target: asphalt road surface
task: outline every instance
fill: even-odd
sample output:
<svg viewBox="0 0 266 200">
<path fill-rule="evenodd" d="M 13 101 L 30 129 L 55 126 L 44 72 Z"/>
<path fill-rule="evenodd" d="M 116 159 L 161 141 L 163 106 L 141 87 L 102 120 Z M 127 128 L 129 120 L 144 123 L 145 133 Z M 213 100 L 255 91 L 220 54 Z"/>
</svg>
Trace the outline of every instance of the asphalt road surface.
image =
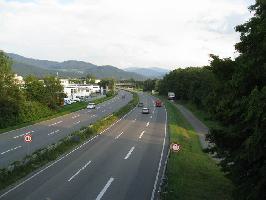
<svg viewBox="0 0 266 200">
<path fill-rule="evenodd" d="M 82 127 L 87 126 L 92 123 L 108 115 L 117 110 L 128 103 L 132 98 L 132 94 L 128 92 L 124 91 L 119 91 L 118 95 L 111 99 L 100 104 L 96 105 L 96 109 L 85 109 L 69 114 L 22 128 L 12 131 L 0 134 L 0 168 L 5 167 L 12 163 L 12 162 L 22 160 L 25 156 L 30 154 L 38 149 L 46 147 L 47 145 L 55 143 L 59 140 L 63 138 Z M 30 133 L 32 136 L 32 143 L 25 143 L 23 137 L 26 133 Z M 125 99 L 120 98 L 125 94 Z"/>
<path fill-rule="evenodd" d="M 30 175 L 16 185 L 0 192 L 0 199 L 3 200 L 66 200 L 87 200 L 94 199 L 99 200 L 103 199 L 110 200 L 118 200 L 122 199 L 129 200 L 141 200 L 156 199 L 158 194 L 157 192 L 161 177 L 168 149 L 167 129 L 167 116 L 164 107 L 158 108 L 154 107 L 154 98 L 145 94 L 140 94 L 140 99 L 144 104 L 150 108 L 151 114 L 141 114 L 141 108 L 136 107 L 129 113 L 116 123 L 111 126 L 100 134 L 92 138 L 62 157 Z"/>
</svg>

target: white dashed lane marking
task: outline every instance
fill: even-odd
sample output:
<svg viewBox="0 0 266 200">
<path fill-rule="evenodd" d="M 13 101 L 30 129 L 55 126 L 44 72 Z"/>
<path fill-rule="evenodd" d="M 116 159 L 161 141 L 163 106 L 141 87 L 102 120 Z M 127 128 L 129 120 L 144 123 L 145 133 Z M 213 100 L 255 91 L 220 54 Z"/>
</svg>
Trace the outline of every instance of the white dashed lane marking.
<svg viewBox="0 0 266 200">
<path fill-rule="evenodd" d="M 19 146 L 12 148 L 3 152 L 1 152 L 1 156 L 2 155 L 6 153 L 10 152 L 22 147 L 23 146 Z"/>
<path fill-rule="evenodd" d="M 23 134 L 12 137 L 15 139 L 23 136 L 27 134 L 33 133 L 35 131 L 29 131 Z"/>
<path fill-rule="evenodd" d="M 129 158 L 133 151 L 134 151 L 135 147 L 133 147 L 129 150 L 128 154 L 124 157 L 125 160 Z"/>
</svg>

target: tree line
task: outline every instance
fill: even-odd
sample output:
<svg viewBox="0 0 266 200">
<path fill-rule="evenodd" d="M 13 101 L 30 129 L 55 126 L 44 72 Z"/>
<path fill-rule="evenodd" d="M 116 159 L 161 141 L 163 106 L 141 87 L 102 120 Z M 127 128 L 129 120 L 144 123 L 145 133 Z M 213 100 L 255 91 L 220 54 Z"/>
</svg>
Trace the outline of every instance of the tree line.
<svg viewBox="0 0 266 200">
<path fill-rule="evenodd" d="M 56 77 L 50 76 L 44 77 L 44 79 L 40 80 L 36 77 L 31 75 L 25 78 L 25 85 L 20 85 L 16 82 L 14 74 L 11 69 L 12 61 L 3 51 L 0 51 L 0 128 L 4 128 L 22 123 L 36 120 L 50 115 L 54 113 L 62 104 L 64 95 L 63 92 L 63 88 L 60 83 L 60 82 Z"/>
<path fill-rule="evenodd" d="M 182 100 L 191 101 L 199 107 L 209 113 L 213 118 L 221 123 L 221 127 L 211 129 L 207 139 L 215 145 L 207 150 L 211 152 L 216 152 L 218 158 L 222 158 L 220 164 L 222 168 L 228 175 L 236 187 L 234 194 L 235 199 L 266 199 L 266 93 L 266 2 L 262 0 L 258 0 L 249 9 L 255 14 L 250 20 L 243 24 L 236 27 L 236 31 L 240 33 L 240 42 L 235 45 L 236 50 L 240 53 L 238 57 L 233 60 L 229 58 L 222 59 L 215 55 L 210 55 L 211 61 L 209 66 L 199 67 L 192 67 L 184 69 L 179 68 L 172 71 L 168 74 L 159 82 L 158 88 L 159 94 L 166 95 L 168 91 L 175 92 L 177 99 Z"/>
</svg>

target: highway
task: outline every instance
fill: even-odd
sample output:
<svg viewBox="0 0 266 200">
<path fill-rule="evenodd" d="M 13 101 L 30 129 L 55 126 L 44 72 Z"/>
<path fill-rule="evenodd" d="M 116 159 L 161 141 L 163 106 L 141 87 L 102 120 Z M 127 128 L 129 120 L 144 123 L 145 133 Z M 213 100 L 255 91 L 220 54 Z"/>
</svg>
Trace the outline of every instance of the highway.
<svg viewBox="0 0 266 200">
<path fill-rule="evenodd" d="M 47 165 L 20 181 L 17 185 L 0 192 L 0 200 L 57 200 L 61 199 L 68 200 L 87 200 L 94 199 L 99 200 L 103 199 L 110 200 L 118 200 L 122 199 L 131 200 L 140 200 L 157 199 L 158 192 L 157 192 L 160 182 L 168 148 L 167 119 L 167 115 L 164 107 L 156 108 L 154 105 L 155 98 L 145 94 L 140 94 L 140 101 L 150 108 L 151 114 L 141 114 L 141 108 L 137 107 L 100 134 L 95 136 L 81 145 L 77 147 L 69 153 L 64 155 L 55 161 Z"/>
<path fill-rule="evenodd" d="M 128 92 L 124 91 L 119 91 L 117 96 L 109 100 L 97 105 L 95 110 L 90 108 L 90 110 L 86 109 L 81 110 L 59 117 L 32 125 L 25 127 L 12 131 L 0 134 L 0 168 L 7 166 L 13 162 L 22 160 L 25 156 L 30 154 L 38 149 L 42 148 L 47 147 L 47 145 L 55 143 L 59 140 L 63 138 L 82 127 L 87 126 L 92 123 L 108 115 L 122 107 L 128 103 L 132 98 L 132 94 Z M 32 136 L 32 143 L 25 143 L 23 137 L 26 133 L 30 133 Z M 125 93 L 125 99 L 120 98 Z"/>
</svg>

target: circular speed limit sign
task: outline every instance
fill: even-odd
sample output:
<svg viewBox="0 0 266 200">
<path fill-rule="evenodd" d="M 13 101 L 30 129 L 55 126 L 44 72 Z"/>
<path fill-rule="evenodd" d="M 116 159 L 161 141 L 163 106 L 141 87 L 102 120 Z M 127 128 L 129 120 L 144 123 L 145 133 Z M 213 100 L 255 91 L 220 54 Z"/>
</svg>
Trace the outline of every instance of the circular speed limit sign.
<svg viewBox="0 0 266 200">
<path fill-rule="evenodd" d="M 28 143 L 31 142 L 32 142 L 32 136 L 30 134 L 26 134 L 25 136 L 24 134 L 24 142 Z"/>
<path fill-rule="evenodd" d="M 181 145 L 176 143 L 172 143 L 170 147 L 173 152 L 179 152 L 181 148 Z"/>
</svg>

